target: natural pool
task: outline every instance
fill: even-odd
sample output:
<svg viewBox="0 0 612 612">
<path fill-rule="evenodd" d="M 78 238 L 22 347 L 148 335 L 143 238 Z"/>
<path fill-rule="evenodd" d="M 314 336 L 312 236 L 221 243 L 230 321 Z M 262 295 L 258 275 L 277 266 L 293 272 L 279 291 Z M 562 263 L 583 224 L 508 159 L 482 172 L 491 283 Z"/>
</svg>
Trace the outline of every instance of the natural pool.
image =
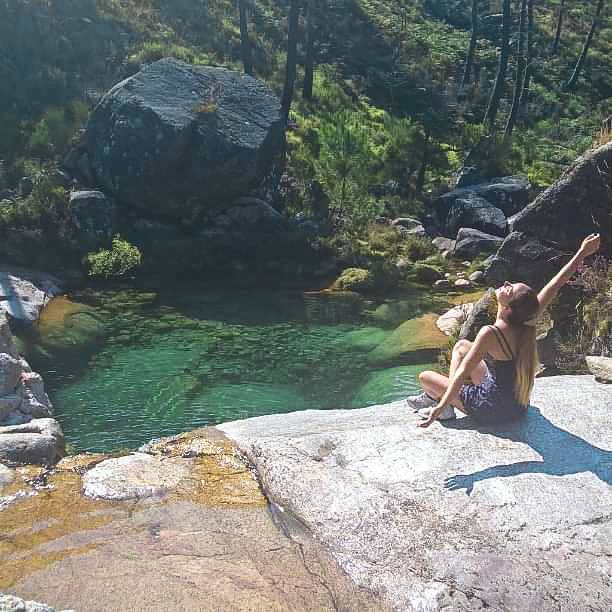
<svg viewBox="0 0 612 612">
<path fill-rule="evenodd" d="M 427 328 L 424 343 L 409 335 L 420 335 L 421 322 L 409 331 L 408 345 L 432 347 L 411 355 L 403 338 L 398 353 L 398 327 L 405 321 L 440 308 L 447 300 L 417 291 L 385 301 L 368 300 L 354 294 L 271 289 L 192 285 L 151 291 L 85 291 L 54 301 L 40 320 L 36 336 L 23 339 L 26 354 L 44 378 L 58 418 L 74 451 L 107 451 L 136 447 L 150 439 L 220 422 L 252 416 L 298 410 L 360 407 L 399 399 L 418 390 L 417 375 L 434 357 L 433 348 L 445 344 L 445 336 Z M 390 348 L 381 362 L 380 346 Z"/>
</svg>

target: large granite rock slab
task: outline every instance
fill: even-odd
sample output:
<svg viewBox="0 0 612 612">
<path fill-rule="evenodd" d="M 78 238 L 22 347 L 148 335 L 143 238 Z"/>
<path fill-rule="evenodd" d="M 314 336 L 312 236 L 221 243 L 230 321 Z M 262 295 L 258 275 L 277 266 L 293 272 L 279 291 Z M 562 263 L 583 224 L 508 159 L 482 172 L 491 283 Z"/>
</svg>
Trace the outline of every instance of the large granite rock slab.
<svg viewBox="0 0 612 612">
<path fill-rule="evenodd" d="M 241 447 L 255 465 L 270 500 L 312 531 L 356 583 L 381 596 L 396 610 L 537 610 L 541 612 L 564 610 L 608 610 L 612 608 L 610 583 L 612 572 L 612 388 L 596 383 L 592 376 L 566 376 L 538 379 L 527 418 L 503 428 L 477 428 L 469 417 L 446 424 L 436 423 L 426 430 L 416 428 L 416 418 L 401 402 L 352 411 L 311 411 L 237 421 L 218 426 Z"/>
<path fill-rule="evenodd" d="M 133 76 L 116 85 L 105 95 L 92 113 L 88 123 L 82 148 L 74 151 L 66 161 L 67 168 L 115 197 L 117 204 L 156 215 L 192 220 L 201 210 L 229 203 L 259 186 L 274 165 L 283 149 L 284 131 L 280 102 L 263 81 L 219 67 L 193 66 L 171 58 L 166 58 L 149 65 Z"/>
</svg>

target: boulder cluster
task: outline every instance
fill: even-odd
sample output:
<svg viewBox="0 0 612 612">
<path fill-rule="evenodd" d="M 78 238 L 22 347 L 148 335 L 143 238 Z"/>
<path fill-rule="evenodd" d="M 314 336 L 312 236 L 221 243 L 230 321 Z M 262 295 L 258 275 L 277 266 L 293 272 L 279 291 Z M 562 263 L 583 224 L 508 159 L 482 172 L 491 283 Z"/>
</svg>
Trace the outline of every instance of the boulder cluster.
<svg viewBox="0 0 612 612">
<path fill-rule="evenodd" d="M 52 464 L 64 454 L 64 440 L 61 427 L 52 417 L 52 405 L 45 391 L 42 377 L 31 370 L 29 364 L 20 356 L 14 343 L 6 315 L 0 310 L 0 463 L 19 464 Z"/>
<path fill-rule="evenodd" d="M 145 266 L 157 272 L 171 268 L 186 271 L 237 271 L 289 258 L 299 259 L 300 249 L 306 242 L 304 224 L 288 222 L 275 208 L 285 149 L 285 129 L 280 102 L 265 83 L 250 76 L 218 67 L 190 65 L 170 57 L 149 65 L 111 89 L 93 110 L 81 141 L 64 160 L 64 169 L 78 189 L 71 194 L 71 210 L 83 254 L 109 244 L 113 235 L 119 233 L 145 252 Z"/>
</svg>

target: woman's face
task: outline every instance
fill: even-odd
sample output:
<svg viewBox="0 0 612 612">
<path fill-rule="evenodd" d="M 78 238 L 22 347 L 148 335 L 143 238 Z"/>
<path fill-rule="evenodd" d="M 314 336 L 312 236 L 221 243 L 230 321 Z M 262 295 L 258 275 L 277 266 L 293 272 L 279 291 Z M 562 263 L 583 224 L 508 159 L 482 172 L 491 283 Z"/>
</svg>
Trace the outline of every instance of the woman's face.
<svg viewBox="0 0 612 612">
<path fill-rule="evenodd" d="M 506 281 L 503 285 L 496 289 L 495 293 L 496 293 L 497 300 L 500 305 L 507 307 L 518 290 L 524 287 L 524 288 L 528 289 L 529 288 L 526 284 L 522 283 L 513 283 Z"/>
</svg>

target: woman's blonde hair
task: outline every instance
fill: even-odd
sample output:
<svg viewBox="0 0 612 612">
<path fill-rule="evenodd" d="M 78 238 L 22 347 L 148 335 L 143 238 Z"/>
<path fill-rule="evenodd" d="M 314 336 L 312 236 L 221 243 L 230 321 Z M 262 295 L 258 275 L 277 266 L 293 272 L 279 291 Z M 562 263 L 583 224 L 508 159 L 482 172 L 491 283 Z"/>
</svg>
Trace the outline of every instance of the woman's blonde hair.
<svg viewBox="0 0 612 612">
<path fill-rule="evenodd" d="M 526 286 L 517 289 L 508 305 L 510 312 L 507 319 L 510 324 L 521 327 L 516 360 L 515 397 L 522 406 L 528 406 L 533 387 L 536 373 L 539 366 L 539 360 L 537 352 L 536 333 L 535 324 L 526 325 L 527 322 L 531 323 L 539 308 L 537 294 L 530 288 Z"/>
</svg>

